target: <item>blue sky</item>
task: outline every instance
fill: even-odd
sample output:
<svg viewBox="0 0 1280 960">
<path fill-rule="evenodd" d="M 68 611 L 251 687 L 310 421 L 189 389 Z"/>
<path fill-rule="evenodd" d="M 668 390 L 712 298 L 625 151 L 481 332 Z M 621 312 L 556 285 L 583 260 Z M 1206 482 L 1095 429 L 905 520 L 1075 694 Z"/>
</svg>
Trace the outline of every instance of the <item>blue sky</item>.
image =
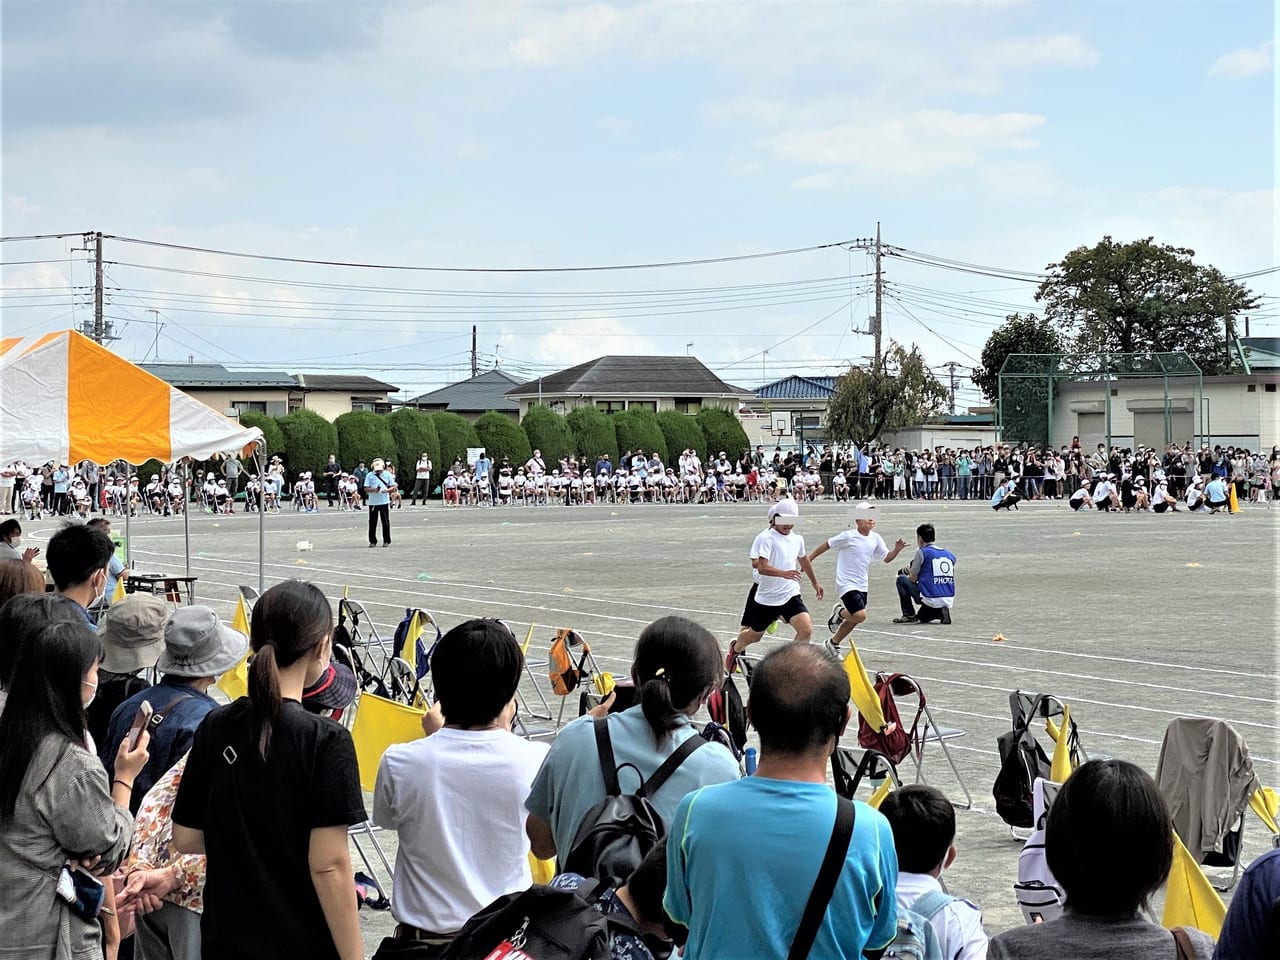
<svg viewBox="0 0 1280 960">
<path fill-rule="evenodd" d="M 1276 265 L 1274 11 L 1271 2 L 770 2 L 587 4 L 527 3 L 7 2 L 3 6 L 3 234 L 10 236 L 84 230 L 229 251 L 363 263 L 474 267 L 588 266 L 715 258 L 867 237 L 881 220 L 886 243 L 954 260 L 1031 273 L 1105 234 L 1177 243 L 1232 274 Z M 371 373 L 415 392 L 465 375 L 471 323 L 478 323 L 481 360 L 529 377 L 606 353 L 695 353 L 728 380 L 748 386 L 792 372 L 834 373 L 869 353 L 866 255 L 837 248 L 783 257 L 665 269 L 516 275 L 364 270 L 239 259 L 108 241 L 110 303 L 125 356 Z M 886 258 L 885 337 L 920 345 L 931 363 L 971 364 L 1003 313 L 1032 306 L 1033 283 L 938 269 Z M 88 269 L 73 240 L 4 244 L 4 332 L 36 332 L 81 322 Z M 1275 299 L 1256 312 L 1253 333 L 1279 334 Z M 1275 274 L 1251 282 L 1260 293 L 1277 295 Z M 152 308 L 165 325 L 155 350 Z"/>
</svg>

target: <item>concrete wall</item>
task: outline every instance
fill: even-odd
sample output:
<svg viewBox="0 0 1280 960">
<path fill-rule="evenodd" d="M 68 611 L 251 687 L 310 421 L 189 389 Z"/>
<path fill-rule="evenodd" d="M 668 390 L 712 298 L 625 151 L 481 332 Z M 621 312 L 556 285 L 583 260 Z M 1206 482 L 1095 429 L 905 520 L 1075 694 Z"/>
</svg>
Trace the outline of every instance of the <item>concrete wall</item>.
<svg viewBox="0 0 1280 960">
<path fill-rule="evenodd" d="M 268 404 L 267 414 L 272 416 L 285 415 L 288 411 L 290 391 L 283 389 L 212 389 L 193 388 L 183 390 L 183 392 L 222 414 L 237 402 L 264 402 Z"/>
<path fill-rule="evenodd" d="M 887 432 L 882 437 L 882 442 L 894 448 L 900 447 L 909 450 L 931 449 L 938 446 L 955 450 L 989 446 L 995 443 L 995 427 L 937 424 L 911 427 L 895 433 Z"/>
<path fill-rule="evenodd" d="M 1280 442 L 1280 375 L 1269 373 L 1204 379 L 1202 401 L 1197 408 L 1196 381 L 1184 377 L 1169 381 L 1169 414 L 1175 443 L 1186 442 L 1244 446 L 1252 450 L 1267 449 Z M 1131 448 L 1139 443 L 1164 445 L 1164 385 L 1158 377 L 1139 380 L 1117 380 L 1110 383 L 1111 440 L 1114 445 Z M 1089 382 L 1060 385 L 1056 393 L 1053 414 L 1053 445 L 1070 444 L 1072 437 L 1078 435 L 1086 450 L 1105 440 L 1106 384 Z"/>
</svg>

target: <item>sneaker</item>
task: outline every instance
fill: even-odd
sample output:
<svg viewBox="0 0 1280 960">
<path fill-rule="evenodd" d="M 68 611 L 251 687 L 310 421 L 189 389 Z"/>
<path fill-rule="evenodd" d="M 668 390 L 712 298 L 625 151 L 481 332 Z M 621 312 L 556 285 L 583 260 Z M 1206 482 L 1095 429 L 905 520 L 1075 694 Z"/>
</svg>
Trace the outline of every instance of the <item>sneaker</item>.
<svg viewBox="0 0 1280 960">
<path fill-rule="evenodd" d="M 834 605 L 832 613 L 827 622 L 829 630 L 834 634 L 838 629 L 841 621 L 840 612 L 843 608 L 843 603 L 838 603 Z"/>
<path fill-rule="evenodd" d="M 892 622 L 896 624 L 911 624 L 919 622 L 917 616 L 911 615 L 913 616 L 901 616 L 897 618 L 894 618 Z"/>
<path fill-rule="evenodd" d="M 823 647 L 832 657 L 838 661 L 843 661 L 843 652 L 839 644 L 835 643 L 832 639 L 828 639 L 823 642 Z"/>
<path fill-rule="evenodd" d="M 952 622 L 949 608 L 943 607 L 941 610 L 941 623 L 945 625 L 950 625 Z"/>
</svg>

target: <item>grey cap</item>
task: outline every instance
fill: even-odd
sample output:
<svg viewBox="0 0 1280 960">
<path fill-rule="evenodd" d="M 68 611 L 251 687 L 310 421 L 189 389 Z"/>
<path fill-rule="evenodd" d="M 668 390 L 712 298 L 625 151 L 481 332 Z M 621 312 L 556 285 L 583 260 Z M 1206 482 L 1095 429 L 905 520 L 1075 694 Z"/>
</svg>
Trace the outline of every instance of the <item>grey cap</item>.
<svg viewBox="0 0 1280 960">
<path fill-rule="evenodd" d="M 239 662 L 248 649 L 248 639 L 237 631 L 219 621 L 214 611 L 208 607 L 195 605 L 176 608 L 164 630 L 164 650 L 157 664 L 158 672 L 165 675 L 193 678 L 217 676 L 229 670 Z"/>
<path fill-rule="evenodd" d="M 103 648 L 102 669 L 117 674 L 129 674 L 155 665 L 164 647 L 165 625 L 172 611 L 171 605 L 161 598 L 145 593 L 133 593 L 110 605 L 103 614 L 98 627 L 99 638 Z"/>
</svg>

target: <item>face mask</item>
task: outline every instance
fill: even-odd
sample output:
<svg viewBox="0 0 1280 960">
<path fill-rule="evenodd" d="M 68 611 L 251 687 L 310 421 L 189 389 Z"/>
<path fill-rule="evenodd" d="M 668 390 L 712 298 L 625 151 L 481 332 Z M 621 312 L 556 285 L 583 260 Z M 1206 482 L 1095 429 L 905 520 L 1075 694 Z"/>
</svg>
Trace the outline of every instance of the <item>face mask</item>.
<svg viewBox="0 0 1280 960">
<path fill-rule="evenodd" d="M 89 688 L 90 694 L 88 698 L 83 701 L 83 705 L 86 709 L 91 705 L 95 698 L 98 685 L 97 683 L 90 683 L 87 681 L 82 681 L 82 686 Z"/>
</svg>

